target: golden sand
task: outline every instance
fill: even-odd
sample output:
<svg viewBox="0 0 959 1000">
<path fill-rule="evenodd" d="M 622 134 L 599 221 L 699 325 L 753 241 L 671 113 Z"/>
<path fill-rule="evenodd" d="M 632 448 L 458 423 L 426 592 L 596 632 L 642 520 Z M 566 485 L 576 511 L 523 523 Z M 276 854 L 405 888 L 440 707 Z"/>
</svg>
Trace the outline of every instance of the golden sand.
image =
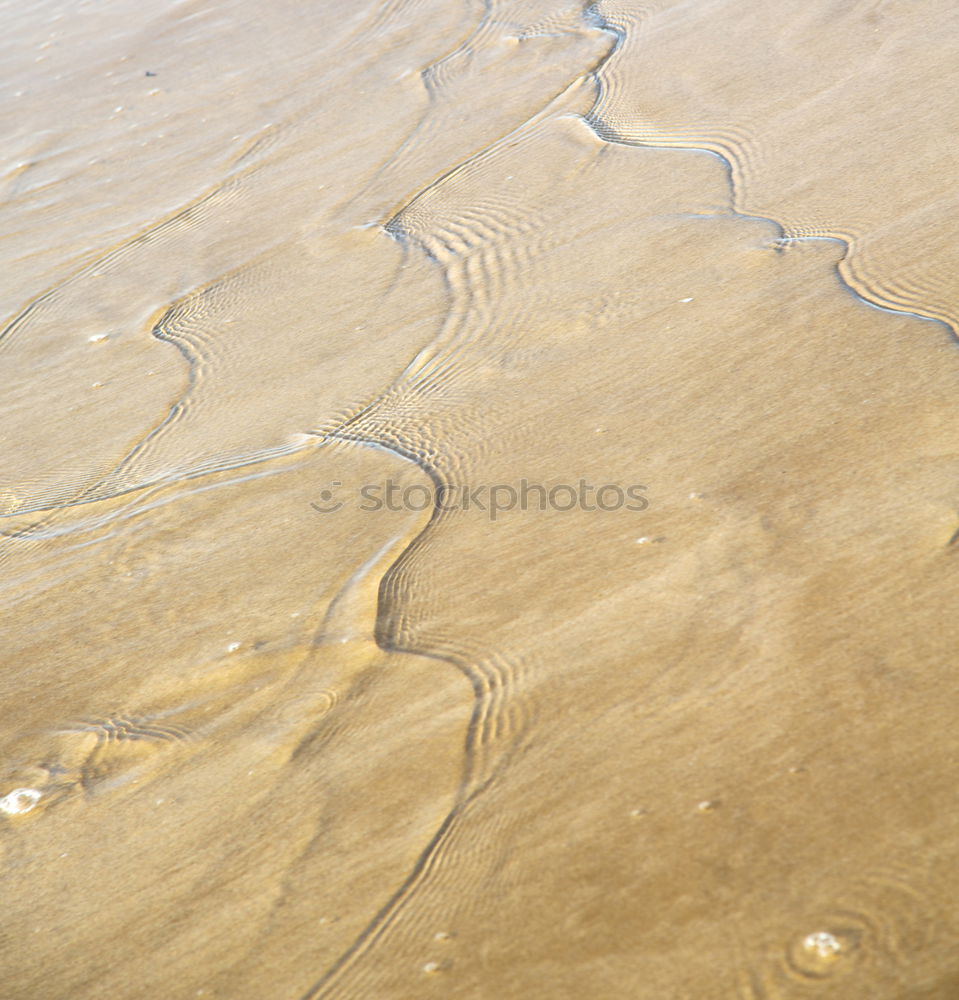
<svg viewBox="0 0 959 1000">
<path fill-rule="evenodd" d="M 0 794 L 0 990 L 3 1000 L 426 1000 L 948 1000 L 959 995 L 955 573 L 959 502 L 957 11 L 948 2 L 618 2 L 389 0 L 368 4 L 44 2 L 9 9 L 3 41 L 2 304 Z"/>
</svg>

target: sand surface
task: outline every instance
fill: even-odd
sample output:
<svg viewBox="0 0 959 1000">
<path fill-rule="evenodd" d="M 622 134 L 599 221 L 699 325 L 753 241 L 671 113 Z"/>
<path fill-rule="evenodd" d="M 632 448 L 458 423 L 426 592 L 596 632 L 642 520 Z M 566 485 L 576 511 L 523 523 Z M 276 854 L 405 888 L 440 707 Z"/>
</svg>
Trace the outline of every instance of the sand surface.
<svg viewBox="0 0 959 1000">
<path fill-rule="evenodd" d="M 946 0 L 658 0 L 317 3 L 176 0 L 4 3 L 0 44 L 2 401 L 0 429 L 0 995 L 6 1000 L 441 1000 L 949 1000 L 959 995 L 959 756 L 956 589 L 959 525 L 959 8 Z"/>
</svg>

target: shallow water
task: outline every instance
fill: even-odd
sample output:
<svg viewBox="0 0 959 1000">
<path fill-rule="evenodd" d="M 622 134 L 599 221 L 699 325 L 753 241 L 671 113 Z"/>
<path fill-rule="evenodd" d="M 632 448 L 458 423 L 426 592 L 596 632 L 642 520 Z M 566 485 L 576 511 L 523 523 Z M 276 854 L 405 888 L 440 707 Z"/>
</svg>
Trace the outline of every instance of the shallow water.
<svg viewBox="0 0 959 1000">
<path fill-rule="evenodd" d="M 947 1000 L 959 992 L 953 657 L 959 371 L 955 231 L 956 14 L 946 3 L 686 3 L 394 2 L 355 6 L 104 2 L 5 7 L 0 301 L 4 311 L 0 587 L 4 616 L 0 681 L 0 993 L 11 998 L 551 998 Z"/>
</svg>

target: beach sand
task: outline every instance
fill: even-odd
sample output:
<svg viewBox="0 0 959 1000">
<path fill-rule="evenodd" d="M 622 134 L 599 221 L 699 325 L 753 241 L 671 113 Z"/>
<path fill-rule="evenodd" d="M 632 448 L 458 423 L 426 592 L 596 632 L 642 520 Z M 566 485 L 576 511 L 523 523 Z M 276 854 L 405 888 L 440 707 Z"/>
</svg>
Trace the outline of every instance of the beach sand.
<svg viewBox="0 0 959 1000">
<path fill-rule="evenodd" d="M 616 2 L 391 0 L 361 5 L 41 1 L 4 11 L 0 270 L 3 480 L 0 484 L 0 995 L 11 1000 L 188 1000 L 520 1000 L 946 1000 L 959 995 L 959 844 L 955 586 L 959 510 L 958 13 L 946 0 Z"/>
</svg>

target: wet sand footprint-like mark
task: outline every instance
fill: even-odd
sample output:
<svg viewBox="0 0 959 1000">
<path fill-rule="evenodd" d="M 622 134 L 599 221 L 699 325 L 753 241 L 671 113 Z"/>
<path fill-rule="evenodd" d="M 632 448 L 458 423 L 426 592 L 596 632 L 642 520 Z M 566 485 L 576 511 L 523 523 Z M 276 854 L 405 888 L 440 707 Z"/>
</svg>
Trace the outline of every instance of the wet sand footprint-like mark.
<svg viewBox="0 0 959 1000">
<path fill-rule="evenodd" d="M 0 812 L 10 815 L 45 810 L 80 794 L 89 795 L 120 787 L 143 772 L 143 768 L 157 759 L 157 751 L 192 741 L 195 735 L 186 728 L 157 721 L 156 717 L 119 715 L 83 718 L 47 732 L 32 758 L 35 763 L 18 768 L 8 776 L 7 790 L 0 801 Z"/>
<path fill-rule="evenodd" d="M 71 771 L 76 774 L 79 785 L 87 792 L 111 779 L 115 783 L 123 780 L 123 776 L 132 769 L 145 762 L 164 746 L 192 740 L 192 733 L 182 727 L 160 723 L 149 717 L 115 715 L 101 718 L 87 718 L 57 730 L 60 735 L 70 738 L 73 747 Z"/>
</svg>

